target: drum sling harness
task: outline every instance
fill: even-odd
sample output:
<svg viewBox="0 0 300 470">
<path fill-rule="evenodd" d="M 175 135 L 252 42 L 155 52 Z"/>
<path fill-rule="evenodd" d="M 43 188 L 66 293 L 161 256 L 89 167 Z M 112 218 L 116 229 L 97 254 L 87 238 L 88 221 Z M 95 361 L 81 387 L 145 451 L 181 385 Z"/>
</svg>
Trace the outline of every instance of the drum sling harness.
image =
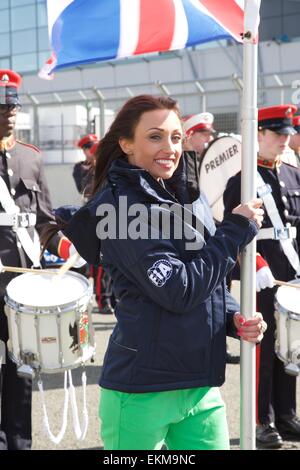
<svg viewBox="0 0 300 470">
<path fill-rule="evenodd" d="M 82 381 L 82 387 L 83 395 L 82 399 L 83 403 L 82 412 L 82 417 L 83 421 L 81 426 L 79 419 L 75 390 L 72 379 L 72 374 L 70 368 L 64 372 L 64 403 L 62 425 L 58 434 L 54 435 L 51 430 L 48 417 L 42 380 L 39 377 L 38 386 L 40 393 L 43 412 L 43 419 L 45 430 L 53 444 L 59 444 L 64 436 L 67 427 L 68 405 L 70 399 L 73 423 L 73 427 L 77 440 L 84 440 L 88 429 L 88 424 L 89 420 L 88 415 L 86 395 L 86 373 L 84 370 L 81 377 Z M 69 388 L 67 383 L 69 379 Z"/>
<path fill-rule="evenodd" d="M 36 215 L 32 213 L 20 213 L 20 208 L 15 203 L 9 192 L 6 183 L 0 175 L 0 202 L 5 212 L 6 213 L 0 213 L 0 225 L 11 226 L 14 231 L 26 254 L 32 262 L 34 267 L 40 267 L 40 247 L 39 236 L 36 230 L 34 228 L 33 241 L 29 234 L 26 227 L 34 226 L 36 222 Z"/>
<path fill-rule="evenodd" d="M 293 245 L 291 237 L 289 235 L 289 228 L 285 227 L 280 216 L 273 197 L 271 193 L 270 186 L 265 183 L 260 173 L 257 171 L 257 192 L 259 196 L 263 201 L 266 211 L 269 217 L 274 228 L 274 233 L 278 235 L 275 237 L 270 237 L 270 238 L 279 240 L 282 247 L 283 251 L 289 262 L 293 268 L 296 272 L 296 276 L 300 276 L 300 266 L 299 257 Z M 259 234 L 258 237 L 259 240 Z"/>
</svg>

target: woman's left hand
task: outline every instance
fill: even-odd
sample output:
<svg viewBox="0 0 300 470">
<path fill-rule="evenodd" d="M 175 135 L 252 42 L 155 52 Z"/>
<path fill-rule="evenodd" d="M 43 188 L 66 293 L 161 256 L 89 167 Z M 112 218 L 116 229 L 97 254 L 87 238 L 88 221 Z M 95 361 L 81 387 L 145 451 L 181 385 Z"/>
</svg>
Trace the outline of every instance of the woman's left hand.
<svg viewBox="0 0 300 470">
<path fill-rule="evenodd" d="M 233 320 L 234 324 L 237 329 L 237 333 L 242 340 L 254 343 L 259 343 L 262 339 L 265 332 L 267 328 L 267 323 L 263 319 L 261 313 L 258 312 L 251 318 L 247 320 L 245 318 L 241 313 L 236 313 Z"/>
</svg>

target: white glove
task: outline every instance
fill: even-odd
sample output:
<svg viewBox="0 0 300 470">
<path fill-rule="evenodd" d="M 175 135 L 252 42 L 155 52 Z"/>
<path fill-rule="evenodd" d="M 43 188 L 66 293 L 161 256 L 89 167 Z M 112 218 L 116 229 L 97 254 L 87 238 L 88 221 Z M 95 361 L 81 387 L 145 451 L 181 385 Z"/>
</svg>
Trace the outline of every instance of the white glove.
<svg viewBox="0 0 300 470">
<path fill-rule="evenodd" d="M 274 282 L 275 280 L 269 267 L 267 266 L 262 266 L 256 273 L 256 291 L 259 292 L 263 289 L 267 288 L 271 288 L 274 287 Z"/>
<path fill-rule="evenodd" d="M 75 247 L 72 243 L 69 248 L 69 255 L 70 257 L 76 254 L 77 254 L 77 258 L 74 264 L 73 265 L 74 268 L 80 268 L 86 264 L 87 262 L 80 256 Z"/>
<path fill-rule="evenodd" d="M 0 260 L 0 273 L 5 272 L 5 270 L 2 263 L 1 258 Z"/>
</svg>

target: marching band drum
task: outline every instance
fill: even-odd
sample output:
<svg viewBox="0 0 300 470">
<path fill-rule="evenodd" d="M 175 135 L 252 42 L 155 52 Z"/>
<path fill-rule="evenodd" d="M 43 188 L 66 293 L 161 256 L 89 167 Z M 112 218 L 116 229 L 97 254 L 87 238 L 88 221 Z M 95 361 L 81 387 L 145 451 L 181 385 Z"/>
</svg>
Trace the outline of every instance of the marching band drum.
<svg viewBox="0 0 300 470">
<path fill-rule="evenodd" d="M 241 170 L 241 139 L 239 135 L 224 135 L 217 138 L 210 143 L 208 147 L 203 153 L 201 157 L 200 176 L 200 189 L 204 191 L 216 221 L 220 223 L 223 219 L 224 204 L 223 206 L 223 193 L 229 178 Z"/>
<path fill-rule="evenodd" d="M 300 288 L 298 289 L 287 286 L 282 286 L 278 288 L 276 295 L 275 308 L 276 330 L 275 352 L 280 360 L 284 362 L 286 372 L 291 375 L 298 375 L 300 370 Z M 288 282 L 291 284 L 300 284 L 300 280 L 298 279 Z"/>
<path fill-rule="evenodd" d="M 80 424 L 75 391 L 72 379 L 71 369 L 84 365 L 86 361 L 93 358 L 95 351 L 94 335 L 92 326 L 91 309 L 92 287 L 88 280 L 80 274 L 70 271 L 61 274 L 53 268 L 52 272 L 26 273 L 12 279 L 7 286 L 5 312 L 7 316 L 9 333 L 8 348 L 10 357 L 18 365 L 18 374 L 32 376 L 37 373 L 39 377 L 38 382 L 43 413 L 43 420 L 46 432 L 53 443 L 58 444 L 62 439 L 67 428 L 68 406 L 70 400 L 71 406 L 74 432 L 78 440 L 84 440 L 88 427 L 88 415 L 86 397 L 86 374 L 84 369 L 82 375 L 82 423 Z M 62 425 L 58 434 L 54 435 L 50 429 L 42 380 L 40 373 L 57 373 L 64 372 L 64 405 L 62 415 Z"/>
<path fill-rule="evenodd" d="M 60 372 L 68 369 L 77 367 L 92 357 L 95 353 L 91 316 L 89 305 L 92 294 L 92 288 L 87 279 L 77 273 L 69 271 L 62 276 L 57 276 L 54 269 L 54 276 L 47 274 L 36 274 L 26 273 L 14 278 L 7 286 L 6 313 L 8 319 L 9 333 L 8 349 L 12 360 L 18 364 L 20 373 L 30 372 L 30 368 L 34 371 L 50 373 Z"/>
</svg>

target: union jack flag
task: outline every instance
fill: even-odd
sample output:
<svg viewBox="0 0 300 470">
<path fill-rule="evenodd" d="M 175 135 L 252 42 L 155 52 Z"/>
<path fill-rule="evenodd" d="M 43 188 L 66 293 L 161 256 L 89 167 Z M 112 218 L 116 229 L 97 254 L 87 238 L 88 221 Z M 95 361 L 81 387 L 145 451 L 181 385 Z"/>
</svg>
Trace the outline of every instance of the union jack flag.
<svg viewBox="0 0 300 470">
<path fill-rule="evenodd" d="M 153 52 L 181 49 L 208 41 L 232 38 L 238 41 L 242 41 L 241 37 L 243 30 L 243 0 L 54 0 L 48 0 L 47 4 L 48 12 L 48 24 L 52 51 L 52 55 L 42 70 L 42 75 L 49 74 L 58 69 L 79 64 L 103 61 Z"/>
</svg>

